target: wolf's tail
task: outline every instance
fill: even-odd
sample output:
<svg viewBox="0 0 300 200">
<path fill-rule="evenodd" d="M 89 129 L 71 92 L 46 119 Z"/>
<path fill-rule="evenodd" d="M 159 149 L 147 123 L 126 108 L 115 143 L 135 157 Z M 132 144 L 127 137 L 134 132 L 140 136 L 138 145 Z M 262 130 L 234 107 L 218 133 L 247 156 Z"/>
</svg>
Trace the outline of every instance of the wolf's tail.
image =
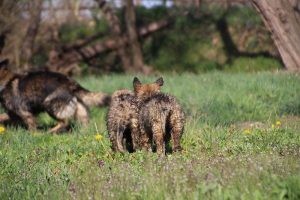
<svg viewBox="0 0 300 200">
<path fill-rule="evenodd" d="M 99 92 L 90 92 L 86 90 L 81 90 L 77 92 L 76 91 L 76 96 L 87 106 L 105 106 L 109 105 L 111 100 L 111 96 L 105 93 Z"/>
</svg>

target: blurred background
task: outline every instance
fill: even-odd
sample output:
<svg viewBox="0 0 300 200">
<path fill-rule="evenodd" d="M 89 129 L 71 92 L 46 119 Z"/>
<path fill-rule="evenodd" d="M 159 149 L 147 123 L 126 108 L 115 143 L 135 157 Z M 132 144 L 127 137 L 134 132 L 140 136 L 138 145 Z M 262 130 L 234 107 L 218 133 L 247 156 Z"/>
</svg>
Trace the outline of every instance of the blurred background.
<svg viewBox="0 0 300 200">
<path fill-rule="evenodd" d="M 75 74 L 79 75 L 93 73 L 103 74 L 113 72 L 118 73 L 137 72 L 147 74 L 154 72 L 186 72 L 199 73 L 216 70 L 233 71 L 251 71 L 276 70 L 284 68 L 276 47 L 260 16 L 252 4 L 245 0 L 106 0 L 20 0 L 16 1 L 1 0 L 0 7 L 1 59 L 9 58 L 13 68 L 18 71 L 25 71 L 35 69 L 46 69 L 71 75 Z"/>
</svg>

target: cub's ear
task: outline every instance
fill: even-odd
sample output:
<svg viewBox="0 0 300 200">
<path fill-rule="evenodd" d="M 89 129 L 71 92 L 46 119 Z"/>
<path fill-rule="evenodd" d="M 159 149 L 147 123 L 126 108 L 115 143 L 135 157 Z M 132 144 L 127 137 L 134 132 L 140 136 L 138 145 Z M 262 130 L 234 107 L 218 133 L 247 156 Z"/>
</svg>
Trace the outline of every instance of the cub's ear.
<svg viewBox="0 0 300 200">
<path fill-rule="evenodd" d="M 0 61 L 0 68 L 5 67 L 7 67 L 9 63 L 9 60 L 7 59 Z"/>
<path fill-rule="evenodd" d="M 160 86 L 163 86 L 164 82 L 163 78 L 161 77 L 155 81 L 156 84 Z"/>
<path fill-rule="evenodd" d="M 136 77 L 134 77 L 133 82 L 133 87 L 135 92 L 139 92 L 138 91 L 141 87 L 141 83 L 139 79 Z"/>
<path fill-rule="evenodd" d="M 136 77 L 134 77 L 133 82 L 133 86 L 135 87 L 141 85 L 141 84 L 140 80 Z"/>
</svg>

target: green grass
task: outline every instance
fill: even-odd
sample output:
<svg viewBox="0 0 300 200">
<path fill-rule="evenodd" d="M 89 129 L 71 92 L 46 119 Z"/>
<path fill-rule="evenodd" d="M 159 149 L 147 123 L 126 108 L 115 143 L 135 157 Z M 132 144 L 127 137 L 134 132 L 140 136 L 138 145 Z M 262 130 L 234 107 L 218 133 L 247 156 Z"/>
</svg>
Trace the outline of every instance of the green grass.
<svg viewBox="0 0 300 200">
<path fill-rule="evenodd" d="M 50 135 L 44 130 L 55 123 L 52 119 L 43 113 L 38 119 L 43 128 L 33 133 L 21 128 L 9 127 L 0 137 L 0 199 L 160 199 L 300 199 L 300 80 L 299 76 L 282 72 L 273 73 L 266 72 L 262 73 L 212 73 L 200 75 L 187 74 L 177 75 L 164 75 L 165 83 L 162 90 L 176 96 L 183 106 L 188 116 L 182 141 L 184 151 L 161 158 L 154 153 L 141 152 L 122 154 L 111 152 L 105 124 L 106 108 L 91 110 L 91 124 L 85 128 L 73 123 L 73 132 L 60 135 Z M 82 85 L 91 90 L 111 93 L 119 88 L 131 88 L 132 76 L 126 75 L 112 75 L 99 77 L 86 77 L 79 80 Z M 99 141 L 95 140 L 96 128 L 105 136 Z M 154 81 L 156 77 L 140 77 L 141 80 Z M 271 127 L 279 120 L 280 126 Z"/>
</svg>

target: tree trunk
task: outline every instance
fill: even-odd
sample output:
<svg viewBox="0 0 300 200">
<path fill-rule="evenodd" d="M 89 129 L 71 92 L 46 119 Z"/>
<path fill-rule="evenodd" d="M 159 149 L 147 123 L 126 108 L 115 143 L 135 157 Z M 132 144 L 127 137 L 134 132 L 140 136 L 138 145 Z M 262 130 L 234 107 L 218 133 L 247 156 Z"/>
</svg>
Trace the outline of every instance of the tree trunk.
<svg viewBox="0 0 300 200">
<path fill-rule="evenodd" d="M 167 0 L 162 0 L 162 5 L 166 7 L 167 5 Z"/>
<path fill-rule="evenodd" d="M 240 57 L 248 57 L 252 58 L 262 56 L 270 58 L 276 58 L 275 56 L 266 51 L 254 52 L 244 52 L 239 50 L 237 45 L 235 44 L 233 39 L 232 36 L 229 31 L 229 27 L 226 18 L 226 14 L 228 13 L 226 13 L 216 21 L 216 27 L 220 34 L 220 36 L 222 40 L 223 46 L 227 59 L 226 63 L 231 63 L 235 58 Z"/>
<path fill-rule="evenodd" d="M 6 33 L 1 33 L 0 36 L 0 57 L 2 52 L 2 51 L 5 45 L 6 35 Z"/>
<path fill-rule="evenodd" d="M 194 0 L 194 3 L 196 8 L 200 8 L 201 2 L 203 0 Z"/>
<path fill-rule="evenodd" d="M 136 23 L 135 8 L 133 2 L 133 0 L 126 0 L 125 17 L 127 31 L 129 40 L 129 44 L 131 52 L 132 63 L 134 72 L 140 72 L 145 74 L 149 74 L 151 72 L 150 71 L 149 67 L 145 66 L 141 49 L 140 44 L 138 39 L 138 35 L 136 29 Z"/>
<path fill-rule="evenodd" d="M 43 1 L 39 0 L 35 0 L 31 2 L 30 1 L 29 7 L 30 5 L 29 13 L 30 11 L 30 17 L 29 26 L 27 30 L 23 47 L 24 59 L 25 63 L 23 68 L 25 69 L 23 70 L 28 70 L 30 61 L 34 53 L 35 49 L 35 45 L 36 37 L 37 37 L 40 26 L 42 9 L 42 5 Z"/>
<path fill-rule="evenodd" d="M 116 40 L 116 43 L 121 47 L 117 49 L 118 56 L 120 57 L 122 64 L 123 69 L 125 72 L 130 71 L 131 66 L 130 64 L 130 60 L 125 48 L 126 47 L 122 44 L 122 40 L 120 38 L 122 35 L 121 27 L 120 22 L 118 18 L 114 13 L 110 6 L 107 4 L 105 0 L 96 0 L 97 4 L 98 2 L 99 7 L 103 12 L 105 18 L 108 23 L 109 26 L 113 36 Z"/>
<path fill-rule="evenodd" d="M 137 6 L 141 6 L 142 4 L 142 0 L 135 0 L 135 5 Z"/>
<path fill-rule="evenodd" d="M 253 4 L 258 11 L 262 17 L 265 24 L 269 29 L 272 35 L 274 42 L 277 47 L 286 68 L 291 71 L 300 71 L 300 33 L 300 19 L 296 9 L 292 4 L 292 0 L 256 0 L 251 0 Z"/>
</svg>

